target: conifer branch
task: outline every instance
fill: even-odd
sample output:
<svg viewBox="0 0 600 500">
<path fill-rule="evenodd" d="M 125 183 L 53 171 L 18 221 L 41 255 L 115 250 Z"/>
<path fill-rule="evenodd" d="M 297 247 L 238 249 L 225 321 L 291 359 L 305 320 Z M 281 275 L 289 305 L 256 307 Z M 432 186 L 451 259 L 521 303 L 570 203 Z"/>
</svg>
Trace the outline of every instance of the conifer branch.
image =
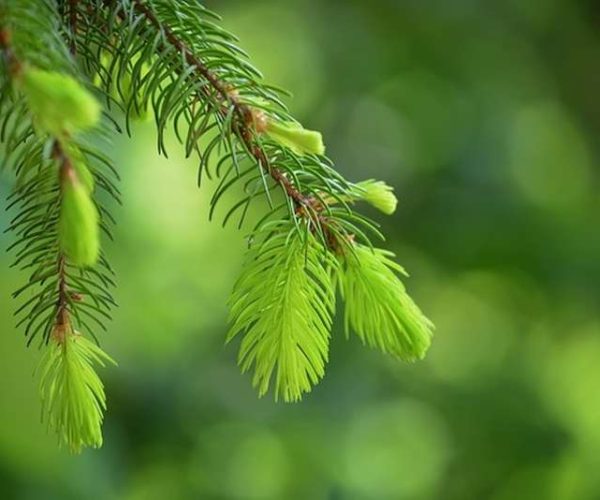
<svg viewBox="0 0 600 500">
<path fill-rule="evenodd" d="M 201 59 L 192 52 L 182 40 L 177 37 L 169 27 L 161 23 L 153 12 L 140 0 L 132 0 L 134 10 L 146 18 L 150 24 L 165 34 L 166 41 L 178 50 L 185 58 L 187 62 L 197 70 L 199 76 L 204 78 L 221 97 L 224 102 L 230 103 L 237 117 L 232 126 L 234 132 L 241 140 L 246 150 L 250 152 L 258 164 L 281 188 L 286 196 L 290 198 L 295 208 L 296 215 L 307 218 L 311 224 L 311 231 L 321 230 L 324 236 L 324 242 L 332 251 L 338 251 L 343 245 L 339 242 L 335 233 L 329 230 L 327 217 L 323 216 L 319 213 L 327 209 L 326 203 L 320 202 L 317 198 L 303 193 L 294 184 L 280 169 L 274 166 L 260 144 L 255 138 L 257 132 L 261 132 L 260 120 L 267 120 L 263 112 L 241 101 L 237 95 L 235 89 L 222 81 L 208 69 Z M 355 235 L 345 234 L 343 238 L 343 243 L 353 239 Z M 219 108 L 220 113 L 225 117 L 227 110 L 227 106 Z"/>
<path fill-rule="evenodd" d="M 73 292 L 75 297 L 87 296 L 100 306 L 102 316 L 106 314 L 103 309 L 112 307 L 114 302 L 105 292 L 97 293 L 100 289 L 97 281 L 89 276 L 90 272 L 82 268 L 78 271 L 81 276 L 77 277 L 68 271 L 69 259 L 58 244 L 60 236 L 56 228 L 59 222 L 60 215 L 52 212 L 50 218 L 43 203 L 31 204 L 36 200 L 41 182 L 41 194 L 46 194 L 51 202 L 50 206 L 57 210 L 65 196 L 65 186 L 67 180 L 78 177 L 72 156 L 73 152 L 79 151 L 79 146 L 73 146 L 70 153 L 66 153 L 64 144 L 71 140 L 66 132 L 61 132 L 60 136 L 50 137 L 46 140 L 39 139 L 32 127 L 25 137 L 36 143 L 38 148 L 43 149 L 45 144 L 50 144 L 51 148 L 49 163 L 43 166 L 40 173 L 41 181 L 35 175 L 29 180 L 23 180 L 25 187 L 15 191 L 13 206 L 21 203 L 28 212 L 21 212 L 14 220 L 10 228 L 15 230 L 20 229 L 21 239 L 12 246 L 22 245 L 22 250 L 18 252 L 16 264 L 27 262 L 26 258 L 33 253 L 34 258 L 24 268 L 34 267 L 35 271 L 28 285 L 39 284 L 43 286 L 50 276 L 50 272 L 41 272 L 47 270 L 47 262 L 54 260 L 56 273 L 56 299 L 53 313 L 34 330 L 32 323 L 39 319 L 35 305 L 21 321 L 27 323 L 28 327 L 26 331 L 30 333 L 29 342 L 33 340 L 43 325 L 43 341 L 48 343 L 51 332 L 61 331 L 70 326 L 73 302 L 68 281 L 70 273 L 81 285 L 72 287 L 78 291 Z M 3 26 L 0 30 L 0 48 L 3 53 L 8 71 L 7 76 L 14 81 L 24 78 L 22 74 L 27 64 L 18 59 L 11 44 L 11 31 Z M 28 242 L 31 234 L 44 236 L 48 243 L 40 247 L 38 252 L 31 252 Z M 47 298 L 52 292 L 52 288 L 46 288 L 47 292 L 39 296 L 38 304 Z M 24 179 L 32 174 L 16 161 Z M 39 220 L 32 216 L 34 209 L 45 213 Z M 83 163 L 80 167 L 80 173 L 87 172 L 87 168 Z M 57 165 L 57 172 L 53 174 L 51 167 L 53 163 Z M 26 289 L 19 289 L 14 295 L 18 297 Z M 51 253 L 57 254 L 55 260 L 50 257 Z M 45 304 L 44 311 L 50 306 Z M 90 315 L 88 310 L 83 315 Z M 94 314 L 91 319 L 97 320 Z"/>
<path fill-rule="evenodd" d="M 17 252 L 14 266 L 32 273 L 27 283 L 13 294 L 14 298 L 32 294 L 16 311 L 30 344 L 39 335 L 46 354 L 42 359 L 42 379 L 40 389 L 49 424 L 58 434 L 60 442 L 77 452 L 84 446 L 97 446 L 101 441 L 100 429 L 105 405 L 102 385 L 92 367 L 92 360 L 110 359 L 97 346 L 89 347 L 77 328 L 84 328 L 95 338 L 90 320 L 104 327 L 98 316 L 109 317 L 108 311 L 115 303 L 108 292 L 102 269 L 110 269 L 98 249 L 99 224 L 106 229 L 106 223 L 98 220 L 98 211 L 91 197 L 96 180 L 104 189 L 111 184 L 102 172 L 92 167 L 88 154 L 94 154 L 72 134 L 95 126 L 100 113 L 96 100 L 69 73 L 44 69 L 29 60 L 30 48 L 22 33 L 13 40 L 14 29 L 32 5 L 39 6 L 39 2 L 18 0 L 10 5 L 0 5 L 3 15 L 0 19 L 0 48 L 4 64 L 0 110 L 4 119 L 1 138 L 6 145 L 17 179 L 9 207 L 20 209 L 8 228 L 18 236 L 11 248 Z M 75 71 L 68 54 L 60 42 L 37 47 L 32 56 L 48 67 L 50 60 L 63 61 L 56 65 Z M 58 16 L 52 5 L 45 4 L 49 18 L 31 19 L 30 30 L 38 23 L 52 23 Z M 101 269 L 89 268 L 99 260 Z"/>
<path fill-rule="evenodd" d="M 153 107 L 159 131 L 159 151 L 164 152 L 161 138 L 168 113 L 159 98 L 151 93 L 174 95 L 171 117 L 175 120 L 175 130 L 179 137 L 177 122 L 180 116 L 186 115 L 191 128 L 186 143 L 186 153 L 196 148 L 201 158 L 199 177 L 203 170 L 208 170 L 208 161 L 216 146 L 223 147 L 229 152 L 223 159 L 233 162 L 233 168 L 226 172 L 220 187 L 229 188 L 244 177 L 250 177 L 245 187 L 258 180 L 263 185 L 265 194 L 272 204 L 264 176 L 269 176 L 290 201 L 277 209 L 289 207 L 292 217 L 308 218 L 326 246 L 335 244 L 341 235 L 341 243 L 348 241 L 345 224 L 334 221 L 338 216 L 319 214 L 328 209 L 322 198 L 325 192 L 337 199 L 352 186 L 338 174 L 324 157 L 294 153 L 290 147 L 284 147 L 276 140 L 269 140 L 268 135 L 272 133 L 283 140 L 314 141 L 316 134 L 304 130 L 296 124 L 292 127 L 282 123 L 294 123 L 282 104 L 269 87 L 248 76 L 251 72 L 229 42 L 220 42 L 228 49 L 226 70 L 222 75 L 214 61 L 203 58 L 203 51 L 190 46 L 189 31 L 198 30 L 197 44 L 212 25 L 191 24 L 208 10 L 193 2 L 181 1 L 181 8 L 190 16 L 169 16 L 165 2 L 119 1 L 104 0 L 101 4 L 96 3 L 97 21 L 88 20 L 87 31 L 80 39 L 83 47 L 89 39 L 101 38 L 97 26 L 106 27 L 111 44 L 103 44 L 94 52 L 103 54 L 110 53 L 113 58 L 109 72 L 99 60 L 89 62 L 92 73 L 99 77 L 106 93 L 111 94 L 116 86 L 125 101 L 123 106 L 129 122 L 132 110 L 149 105 Z M 203 153 L 199 151 L 196 141 L 214 127 L 221 129 Z M 139 91 L 137 96 L 123 97 L 118 80 L 128 74 L 128 86 Z M 260 175 L 252 177 L 252 169 L 242 169 L 240 156 L 246 155 L 261 171 Z M 243 209 L 244 215 L 248 205 L 256 195 L 256 187 L 252 194 L 231 210 Z M 152 46 L 154 51 L 146 53 L 140 44 L 134 42 L 136 36 L 146 40 L 146 46 Z M 169 74 L 163 74 L 162 58 L 169 59 Z M 204 104 L 196 115 L 191 114 L 199 101 Z M 359 217 L 353 221 L 372 226 L 368 220 Z M 219 188 L 214 198 L 214 205 L 222 196 Z M 216 34 L 224 39 L 229 37 L 220 29 Z M 128 29 L 126 23 L 135 18 L 135 25 Z M 205 52 L 214 56 L 216 50 L 212 47 Z M 129 65 L 131 60 L 136 60 L 133 70 Z M 302 177 L 306 177 L 304 187 L 300 186 Z M 210 123 L 211 112 L 216 120 Z M 176 93 L 187 85 L 189 89 Z M 224 162 L 220 161 L 218 175 Z M 139 97 L 145 102 L 140 106 Z M 161 55 L 157 61 L 155 54 Z"/>
<path fill-rule="evenodd" d="M 353 184 L 343 178 L 324 155 L 320 135 L 303 129 L 289 114 L 275 91 L 260 81 L 261 74 L 248 64 L 245 54 L 235 45 L 236 39 L 214 23 L 218 17 L 195 1 L 181 0 L 175 13 L 169 0 L 88 0 L 90 5 L 95 5 L 98 19 L 89 21 L 80 39 L 80 49 L 85 50 L 89 40 L 109 39 L 110 43 L 99 43 L 87 59 L 91 74 L 96 76 L 109 102 L 120 102 L 128 123 L 136 109 L 153 109 L 159 137 L 159 152 L 166 154 L 162 138 L 167 122 L 172 121 L 176 135 L 185 145 L 187 154 L 196 151 L 200 159 L 199 177 L 210 169 L 210 160 L 215 150 L 226 151 L 218 160 L 215 174 L 222 178 L 211 203 L 211 214 L 224 193 L 241 182 L 248 196 L 235 204 L 225 217 L 224 224 L 236 210 L 242 210 L 241 225 L 249 204 L 261 189 L 272 207 L 252 232 L 254 241 L 264 238 L 264 228 L 277 227 L 284 209 L 300 239 L 306 242 L 312 234 L 322 243 L 323 259 L 331 253 L 344 265 L 354 259 L 361 245 L 372 246 L 370 234 L 382 237 L 375 223 L 353 210 L 352 205 L 361 199 L 390 214 L 395 208 L 395 198 L 388 187 L 375 181 Z M 286 199 L 283 204 L 274 205 L 270 193 L 273 185 L 280 189 Z M 190 127 L 186 139 L 182 136 L 177 122 L 183 115 Z M 246 264 L 252 270 L 261 261 L 254 252 Z M 200 139 L 208 137 L 208 145 L 202 150 L 199 145 Z M 431 327 L 427 326 L 420 330 L 426 337 Z M 246 324 L 246 334 L 253 330 L 252 325 Z M 272 180 L 272 186 L 266 183 L 265 176 Z M 224 171 L 226 162 L 232 164 Z"/>
<path fill-rule="evenodd" d="M 16 267 L 31 273 L 28 282 L 13 295 L 34 294 L 17 309 L 29 343 L 39 335 L 46 350 L 42 366 L 41 390 L 50 424 L 72 451 L 102 444 L 101 425 L 105 403 L 104 389 L 93 368 L 111 360 L 80 334 L 81 328 L 94 337 L 94 329 L 111 316 L 113 272 L 99 247 L 99 231 L 111 237 L 112 214 L 92 196 L 96 188 L 119 200 L 115 168 L 102 154 L 87 145 L 79 133 L 91 128 L 108 137 L 109 127 L 97 124 L 100 113 L 118 129 L 131 134 L 134 120 L 155 119 L 158 153 L 167 156 L 165 137 L 170 128 L 188 156 L 198 156 L 198 185 L 205 176 L 219 180 L 210 203 L 210 219 L 232 189 L 242 196 L 224 213 L 223 225 L 237 217 L 241 228 L 252 204 L 261 199 L 268 209 L 251 231 L 249 252 L 231 297 L 229 340 L 242 336 L 238 359 L 243 371 L 251 370 L 260 396 L 273 386 L 276 397 L 295 402 L 323 377 L 328 354 L 337 285 L 345 301 L 346 331 L 354 331 L 366 343 L 407 361 L 421 358 L 429 347 L 433 326 L 410 299 L 398 277 L 403 271 L 387 252 L 373 248 L 372 238 L 383 238 L 376 223 L 356 210 L 357 202 L 366 202 L 386 214 L 395 212 L 397 201 L 390 186 L 374 179 L 353 184 L 343 177 L 326 156 L 321 134 L 304 128 L 289 112 L 283 101 L 286 92 L 265 83 L 237 42 L 237 38 L 219 26 L 219 16 L 193 0 L 13 0 L 0 0 L 0 39 L 4 71 L 0 73 L 0 137 L 8 152 L 2 164 L 15 170 L 16 186 L 8 207 L 20 210 L 8 228 L 15 234 Z M 106 104 L 102 110 L 88 89 L 92 83 Z"/>
<path fill-rule="evenodd" d="M 133 10 L 142 16 L 155 28 L 164 34 L 165 40 L 157 46 L 158 52 L 162 50 L 165 44 L 169 44 L 182 54 L 188 64 L 196 70 L 198 79 L 205 79 L 219 96 L 223 103 L 227 103 L 217 109 L 224 119 L 228 112 L 228 104 L 232 107 L 237 118 L 232 127 L 235 133 L 260 166 L 283 190 L 286 195 L 293 201 L 298 214 L 308 214 L 315 215 L 325 207 L 313 198 L 301 192 L 287 176 L 282 171 L 272 164 L 264 150 L 255 139 L 256 130 L 255 126 L 256 120 L 260 118 L 260 112 L 249 105 L 240 101 L 235 89 L 228 84 L 219 79 L 193 51 L 173 32 L 169 26 L 161 22 L 150 8 L 140 0 L 132 0 Z M 205 87 L 201 87 L 201 97 L 205 98 L 209 96 L 208 92 Z M 113 6 L 114 2 L 110 0 L 105 0 L 106 5 Z M 318 222 L 323 222 L 324 218 L 320 218 Z M 123 20 L 123 13 L 118 15 Z"/>
</svg>

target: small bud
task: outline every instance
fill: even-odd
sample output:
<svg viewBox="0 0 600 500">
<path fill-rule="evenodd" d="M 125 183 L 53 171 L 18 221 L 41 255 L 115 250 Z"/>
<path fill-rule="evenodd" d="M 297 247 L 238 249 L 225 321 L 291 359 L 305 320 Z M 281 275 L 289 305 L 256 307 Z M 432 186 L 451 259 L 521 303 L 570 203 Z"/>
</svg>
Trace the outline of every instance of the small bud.
<svg viewBox="0 0 600 500">
<path fill-rule="evenodd" d="M 362 199 L 385 214 L 390 215 L 395 212 L 397 205 L 397 199 L 393 192 L 393 187 L 389 186 L 385 182 L 372 180 L 367 180 L 357 184 L 357 198 Z"/>
<path fill-rule="evenodd" d="M 289 148 L 298 155 L 311 154 L 324 155 L 325 149 L 321 133 L 315 131 L 304 129 L 301 124 L 294 122 L 282 122 L 271 119 L 266 122 L 266 134 L 274 140 L 284 146 Z"/>
<path fill-rule="evenodd" d="M 99 253 L 99 240 L 98 213 L 87 189 L 77 176 L 75 170 L 68 170 L 62 181 L 62 199 L 59 226 L 59 237 L 61 249 L 72 263 L 77 266 L 91 266 L 97 261 Z"/>
<path fill-rule="evenodd" d="M 49 134 L 57 136 L 91 128 L 97 123 L 100 117 L 100 107 L 93 95 L 71 76 L 51 71 L 47 71 L 32 67 L 28 67 L 23 70 L 20 82 L 22 91 L 27 99 L 29 107 L 36 120 L 36 125 Z"/>
</svg>

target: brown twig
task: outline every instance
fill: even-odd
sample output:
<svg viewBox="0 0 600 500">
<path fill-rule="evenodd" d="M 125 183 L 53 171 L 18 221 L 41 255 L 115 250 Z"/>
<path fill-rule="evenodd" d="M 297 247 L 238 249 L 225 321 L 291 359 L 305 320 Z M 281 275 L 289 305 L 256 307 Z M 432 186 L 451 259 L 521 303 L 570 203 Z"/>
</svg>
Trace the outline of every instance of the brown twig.
<svg viewBox="0 0 600 500">
<path fill-rule="evenodd" d="M 78 26 L 78 22 L 77 9 L 78 0 L 69 0 L 68 5 L 69 13 L 69 27 L 71 34 L 71 38 L 69 48 L 72 55 L 75 56 L 77 53 L 76 38 Z"/>
<path fill-rule="evenodd" d="M 54 337 L 59 342 L 64 341 L 66 332 L 67 334 L 70 325 L 69 304 L 71 296 L 68 287 L 68 283 L 66 269 L 66 256 L 61 252 L 59 252 L 57 267 L 58 279 L 58 295 L 56 305 L 56 322 L 54 330 Z M 59 164 L 59 176 L 61 188 L 64 184 L 64 180 L 74 175 L 74 170 L 70 159 L 65 153 L 59 141 L 55 140 L 52 153 L 53 157 Z"/>
<path fill-rule="evenodd" d="M 22 65 L 15 55 L 11 45 L 12 36 L 11 32 L 8 28 L 4 27 L 0 31 L 0 48 L 5 58 L 8 72 L 14 77 L 18 77 L 22 69 Z"/>
</svg>

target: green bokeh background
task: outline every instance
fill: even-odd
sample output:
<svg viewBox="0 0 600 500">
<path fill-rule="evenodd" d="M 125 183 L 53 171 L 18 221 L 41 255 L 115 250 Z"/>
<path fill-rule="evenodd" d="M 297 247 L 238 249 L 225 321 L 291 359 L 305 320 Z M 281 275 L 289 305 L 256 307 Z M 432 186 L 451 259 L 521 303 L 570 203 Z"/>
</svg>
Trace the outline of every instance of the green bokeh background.
<svg viewBox="0 0 600 500">
<path fill-rule="evenodd" d="M 368 0 L 211 1 L 206 3 L 224 16 L 224 25 L 240 35 L 242 44 L 269 81 L 290 88 L 296 96 L 289 104 L 303 124 L 324 131 L 330 156 L 348 179 L 379 178 L 395 186 L 400 202 L 396 215 L 380 219 L 390 247 L 411 273 L 408 289 L 438 327 L 428 359 L 408 366 L 345 339 L 338 320 L 334 329 L 327 377 L 298 405 L 275 404 L 270 396 L 259 400 L 236 366 L 236 346 L 224 346 L 227 296 L 240 269 L 246 234 L 207 221 L 211 186 L 195 189 L 195 162 L 184 160 L 173 141 L 169 160 L 157 157 L 153 127 L 138 125 L 135 141 L 119 136 L 111 152 L 121 173 L 124 205 L 118 209 L 117 242 L 106 246 L 120 278 L 116 296 L 120 304 L 109 332 L 101 335 L 103 345 L 121 364 L 104 372 L 109 400 L 104 449 L 73 457 L 59 449 L 42 424 L 33 371 L 38 357 L 15 328 L 10 293 L 24 277 L 9 269 L 10 255 L 0 255 L 0 497 L 11 499 L 194 499 L 387 500 L 404 499 L 583 500 L 600 498 L 600 239 L 599 222 L 600 106 L 600 7 L 595 0 Z M 7 195 L 11 184 L 6 176 L 0 182 L 0 195 Z M 0 224 L 5 228 L 12 214 L 0 211 Z M 0 243 L 6 249 L 12 236 L 3 234 Z"/>
</svg>

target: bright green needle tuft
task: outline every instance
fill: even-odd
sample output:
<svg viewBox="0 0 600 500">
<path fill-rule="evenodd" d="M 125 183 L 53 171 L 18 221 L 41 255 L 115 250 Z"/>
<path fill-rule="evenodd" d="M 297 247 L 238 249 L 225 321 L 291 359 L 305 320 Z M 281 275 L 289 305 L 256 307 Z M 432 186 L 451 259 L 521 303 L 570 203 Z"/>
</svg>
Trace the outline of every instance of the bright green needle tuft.
<svg viewBox="0 0 600 500">
<path fill-rule="evenodd" d="M 335 296 L 330 274 L 337 265 L 335 260 L 309 232 L 304 233 L 290 222 L 286 221 L 269 227 L 270 232 L 263 243 L 249 252 L 242 275 L 235 286 L 231 300 L 231 329 L 228 336 L 229 340 L 239 334 L 244 334 L 239 353 L 239 361 L 243 371 L 254 369 L 253 384 L 263 396 L 268 390 L 273 377 L 275 385 L 275 398 L 281 397 L 286 401 L 296 401 L 323 377 L 328 354 L 330 331 L 335 303 Z"/>
<path fill-rule="evenodd" d="M 84 447 L 98 448 L 102 446 L 102 434 L 101 429 L 106 402 L 103 384 L 94 369 L 94 365 L 117 364 L 95 344 L 77 333 L 66 333 L 62 339 L 52 339 L 40 363 L 40 390 L 44 417 L 51 428 L 55 430 L 61 443 L 67 446 L 72 453 L 80 453 Z"/>
<path fill-rule="evenodd" d="M 395 256 L 390 252 L 379 249 L 374 249 L 361 245 L 356 245 L 354 252 L 346 257 L 341 267 L 338 281 L 341 293 L 345 301 L 345 327 L 347 336 L 350 330 L 354 330 L 364 343 L 405 360 L 410 361 L 423 358 L 430 345 L 434 326 L 423 314 L 407 293 L 403 284 L 397 274 L 406 275 L 404 269 L 390 258 Z"/>
</svg>

